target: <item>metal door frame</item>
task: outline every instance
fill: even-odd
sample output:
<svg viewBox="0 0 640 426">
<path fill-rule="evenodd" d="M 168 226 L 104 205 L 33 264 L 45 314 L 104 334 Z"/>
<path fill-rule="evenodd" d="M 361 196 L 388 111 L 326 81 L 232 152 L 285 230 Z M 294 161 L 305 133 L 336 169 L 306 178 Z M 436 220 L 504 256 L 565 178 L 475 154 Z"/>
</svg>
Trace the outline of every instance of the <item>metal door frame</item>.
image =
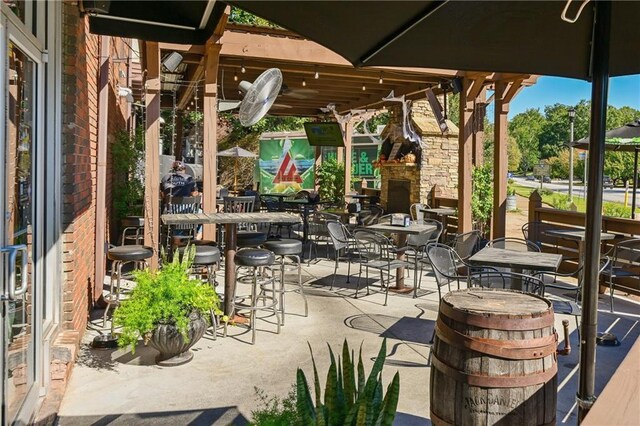
<svg viewBox="0 0 640 426">
<path fill-rule="evenodd" d="M 19 20 L 7 6 L 0 2 L 0 58 L 4 59 L 0 67 L 0 83 L 3 90 L 0 99 L 0 109 L 3 113 L 0 122 L 0 133 L 3 143 L 0 147 L 0 164 L 5 164 L 6 148 L 6 125 L 8 118 L 6 109 L 8 57 L 8 45 L 10 41 L 35 63 L 35 87 L 33 103 L 35 108 L 33 132 L 34 142 L 32 146 L 32 211 L 33 249 L 31 253 L 33 275 L 32 290 L 33 309 L 32 314 L 32 331 L 34 348 L 33 369 L 33 383 L 24 398 L 23 404 L 17 413 L 15 420 L 28 424 L 35 412 L 38 401 L 43 360 L 42 345 L 42 316 L 41 295 L 43 290 L 42 271 L 43 256 L 42 247 L 43 236 L 40 229 L 43 223 L 44 179 L 43 180 L 44 129 L 45 125 L 44 116 L 45 84 L 43 60 L 45 50 L 40 41 L 32 34 L 26 31 L 25 25 Z M 2 395 L 6 395 L 6 363 L 4 327 L 0 327 L 0 337 L 2 357 L 1 366 L 1 375 Z M 0 245 L 4 245 L 6 241 L 5 220 L 0 220 Z M 3 399 L 0 414 L 0 424 L 7 424 L 5 403 Z M 0 212 L 6 212 L 6 199 L 3 195 L 0 199 Z M 3 171 L 0 175 L 0 188 L 6 188 L 6 176 Z M 0 256 L 0 270 L 6 280 L 6 267 L 3 263 L 4 259 Z"/>
</svg>

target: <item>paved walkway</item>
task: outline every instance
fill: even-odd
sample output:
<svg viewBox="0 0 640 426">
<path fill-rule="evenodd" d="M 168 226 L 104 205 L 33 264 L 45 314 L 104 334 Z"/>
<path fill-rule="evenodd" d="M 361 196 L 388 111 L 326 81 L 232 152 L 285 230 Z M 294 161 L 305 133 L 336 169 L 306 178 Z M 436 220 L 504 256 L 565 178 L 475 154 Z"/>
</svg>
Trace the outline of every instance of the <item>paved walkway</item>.
<svg viewBox="0 0 640 426">
<path fill-rule="evenodd" d="M 329 361 L 327 343 L 339 351 L 345 337 L 355 350 L 362 343 L 365 369 L 369 370 L 383 337 L 388 337 L 388 358 L 383 373 L 386 384 L 396 371 L 400 372 L 401 388 L 396 425 L 429 425 L 429 342 L 437 312 L 438 298 L 435 282 L 430 275 L 423 280 L 420 298 L 390 294 L 388 306 L 383 306 L 384 293 L 374 294 L 353 299 L 355 279 L 346 284 L 346 266 L 340 269 L 335 290 L 329 291 L 333 262 L 322 261 L 304 269 L 306 291 L 309 297 L 309 317 L 304 318 L 302 300 L 296 293 L 288 293 L 286 323 L 280 335 L 275 334 L 275 326 L 268 317 L 260 323 L 255 346 L 250 345 L 250 334 L 242 327 L 229 327 L 229 337 L 213 340 L 209 333 L 194 346 L 194 360 L 185 365 L 171 368 L 155 366 L 156 350 L 139 345 L 135 355 L 126 350 L 94 350 L 87 345 L 98 332 L 88 329 L 61 407 L 59 424 L 65 425 L 106 424 L 112 425 L 149 424 L 236 425 L 245 424 L 260 403 L 256 388 L 271 396 L 284 397 L 292 389 L 298 367 L 303 368 L 309 378 L 313 377 L 307 341 L 313 347 L 323 387 Z M 600 328 L 610 328 L 622 339 L 622 347 L 598 347 L 598 392 L 602 388 L 639 334 L 640 305 L 618 300 L 615 307 L 632 315 L 623 317 L 602 312 Z M 575 424 L 574 396 L 577 388 L 578 338 L 571 318 L 573 353 L 559 359 L 558 422 L 565 421 Z M 561 331 L 562 315 L 556 315 L 556 328 Z M 605 311 L 609 300 L 601 295 L 601 305 Z M 98 312 L 94 324 L 101 325 Z"/>
</svg>

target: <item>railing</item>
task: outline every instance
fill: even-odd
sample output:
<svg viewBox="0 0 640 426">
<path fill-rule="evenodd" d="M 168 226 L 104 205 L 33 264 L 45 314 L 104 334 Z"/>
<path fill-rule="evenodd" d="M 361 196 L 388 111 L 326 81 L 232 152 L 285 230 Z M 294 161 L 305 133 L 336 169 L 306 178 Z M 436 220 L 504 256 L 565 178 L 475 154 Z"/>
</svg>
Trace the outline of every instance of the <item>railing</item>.
<svg viewBox="0 0 640 426">
<path fill-rule="evenodd" d="M 552 224 L 556 228 L 561 229 L 584 228 L 586 220 L 584 213 L 556 209 L 543 206 L 541 197 L 538 192 L 534 190 L 529 199 L 529 222 L 540 222 Z M 640 234 L 640 221 L 622 218 L 603 216 L 602 221 L 602 231 L 617 234 L 619 238 L 607 241 L 602 241 L 601 248 L 602 253 L 609 251 L 613 246 L 621 241 L 631 238 L 638 238 Z M 566 256 L 577 258 L 577 247 L 575 242 L 555 238 L 553 242 L 558 244 L 557 252 Z M 640 295 L 640 280 L 632 278 L 618 279 L 614 281 L 632 293 Z M 577 260 L 566 260 L 561 266 L 562 271 L 568 272 L 576 269 Z M 556 248 L 543 245 L 543 251 L 551 251 L 556 252 Z"/>
</svg>

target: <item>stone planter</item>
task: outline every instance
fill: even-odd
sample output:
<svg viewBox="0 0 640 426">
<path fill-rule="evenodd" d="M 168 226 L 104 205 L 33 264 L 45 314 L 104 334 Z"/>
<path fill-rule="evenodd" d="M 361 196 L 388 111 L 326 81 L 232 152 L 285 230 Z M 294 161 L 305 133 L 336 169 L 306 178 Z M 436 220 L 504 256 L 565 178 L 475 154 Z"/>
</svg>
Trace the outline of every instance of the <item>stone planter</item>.
<svg viewBox="0 0 640 426">
<path fill-rule="evenodd" d="M 149 344 L 161 353 L 156 357 L 156 363 L 161 366 L 176 366 L 184 364 L 190 361 L 193 357 L 193 353 L 189 350 L 205 333 L 207 326 L 206 320 L 199 313 L 191 313 L 187 332 L 188 342 L 173 324 L 160 324 L 154 329 Z"/>
<path fill-rule="evenodd" d="M 509 211 L 513 211 L 517 210 L 517 195 L 508 195 L 506 201 L 506 210 Z"/>
</svg>

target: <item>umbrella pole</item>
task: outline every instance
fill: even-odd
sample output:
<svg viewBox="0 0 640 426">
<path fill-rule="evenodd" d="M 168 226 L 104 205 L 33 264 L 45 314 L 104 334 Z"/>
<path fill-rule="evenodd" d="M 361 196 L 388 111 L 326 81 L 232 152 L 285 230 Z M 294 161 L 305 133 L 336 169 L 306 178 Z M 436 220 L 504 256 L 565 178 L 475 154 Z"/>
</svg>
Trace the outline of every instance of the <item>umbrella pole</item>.
<svg viewBox="0 0 640 426">
<path fill-rule="evenodd" d="M 609 75 L 609 53 L 611 18 L 611 1 L 594 1 L 594 31 L 592 39 L 592 93 L 590 134 L 593 142 L 589 147 L 589 168 L 586 219 L 585 252 L 584 250 L 583 309 L 581 331 L 579 388 L 576 397 L 578 408 L 578 423 L 584 419 L 595 401 L 595 376 L 597 317 L 600 255 L 600 238 L 602 226 L 602 198 L 606 121 Z"/>
<path fill-rule="evenodd" d="M 632 202 L 631 219 L 635 219 L 636 197 L 637 186 L 638 174 L 638 158 L 639 150 L 636 146 L 634 156 L 633 186 L 632 184 L 633 191 L 632 194 Z"/>
</svg>

